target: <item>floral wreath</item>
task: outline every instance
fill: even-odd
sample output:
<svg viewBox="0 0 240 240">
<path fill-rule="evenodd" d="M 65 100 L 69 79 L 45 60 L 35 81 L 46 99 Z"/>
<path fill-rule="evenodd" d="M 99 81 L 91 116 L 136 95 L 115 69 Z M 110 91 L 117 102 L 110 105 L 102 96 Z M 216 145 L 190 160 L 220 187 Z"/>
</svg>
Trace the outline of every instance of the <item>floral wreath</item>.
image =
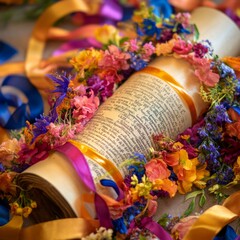
<svg viewBox="0 0 240 240">
<path fill-rule="evenodd" d="M 11 207 L 11 213 L 28 217 L 33 208 L 37 207 L 35 202 L 25 197 L 24 190 L 17 196 L 14 181 L 14 177 L 28 167 L 46 158 L 50 152 L 61 146 L 81 132 L 86 124 L 94 115 L 100 104 L 112 95 L 117 87 L 121 85 L 131 74 L 146 67 L 150 61 L 159 56 L 173 56 L 190 62 L 201 84 L 200 93 L 204 101 L 209 103 L 209 110 L 192 126 L 179 135 L 175 141 L 162 133 L 156 133 L 153 139 L 157 145 L 157 149 L 151 149 L 148 156 L 136 153 L 124 162 L 128 167 L 129 171 L 124 180 L 124 198 L 121 214 L 113 219 L 114 232 L 100 228 L 97 234 L 110 239 L 114 236 L 119 236 L 131 239 L 131 235 L 142 239 L 151 236 L 151 232 L 140 228 L 137 224 L 138 220 L 144 217 L 151 218 L 157 210 L 157 198 L 174 197 L 176 193 L 187 194 L 187 199 L 192 198 L 190 205 L 182 216 L 172 217 L 166 214 L 157 222 L 171 233 L 175 239 L 180 239 L 179 232 L 173 226 L 183 218 L 189 216 L 194 210 L 197 198 L 201 207 L 206 203 L 206 191 L 214 194 L 219 203 L 228 196 L 223 190 L 240 183 L 240 82 L 237 76 L 240 64 L 233 58 L 220 59 L 213 51 L 211 44 L 208 40 L 198 42 L 198 33 L 197 26 L 189 23 L 190 13 L 178 13 L 167 20 L 154 15 L 151 8 L 143 7 L 135 11 L 129 29 L 135 29 L 136 35 L 131 38 L 122 37 L 118 30 L 113 26 L 105 25 L 96 31 L 96 38 L 102 45 L 101 49 L 91 48 L 80 51 L 68 61 L 72 64 L 73 69 L 60 70 L 55 74 L 47 76 L 55 83 L 54 95 L 48 100 L 51 108 L 47 115 L 42 115 L 32 124 L 28 122 L 26 126 L 19 131 L 12 131 L 12 139 L 1 144 L 0 149 L 1 158 L 0 167 L 0 189 L 1 197 L 8 200 Z"/>
</svg>

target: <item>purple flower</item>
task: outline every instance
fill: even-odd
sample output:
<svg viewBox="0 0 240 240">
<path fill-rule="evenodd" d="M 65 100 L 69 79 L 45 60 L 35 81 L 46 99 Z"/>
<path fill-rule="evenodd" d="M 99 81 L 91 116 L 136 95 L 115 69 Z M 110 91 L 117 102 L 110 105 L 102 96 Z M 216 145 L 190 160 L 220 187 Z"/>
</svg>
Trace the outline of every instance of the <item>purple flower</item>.
<svg viewBox="0 0 240 240">
<path fill-rule="evenodd" d="M 102 81 L 99 76 L 95 75 L 94 75 L 89 78 L 87 80 L 88 89 L 92 89 L 94 93 L 94 95 L 98 95 L 99 92 L 104 89 L 103 83 L 103 79 Z"/>
<path fill-rule="evenodd" d="M 4 172 L 5 170 L 5 168 L 1 162 L 0 164 L 0 172 Z"/>
<path fill-rule="evenodd" d="M 195 57 L 202 58 L 203 58 L 206 53 L 208 53 L 208 48 L 202 44 L 200 43 L 198 43 L 193 46 L 193 50 L 195 54 Z"/>
<path fill-rule="evenodd" d="M 232 168 L 226 165 L 225 164 L 221 170 L 217 172 L 216 177 L 217 175 L 216 180 L 218 184 L 225 185 L 231 182 L 232 180 L 233 182 L 234 177 L 234 173 Z"/>
<path fill-rule="evenodd" d="M 57 118 L 56 112 L 54 111 L 52 112 L 50 112 L 50 114 L 46 116 L 42 115 L 41 114 L 39 119 L 36 119 L 36 122 L 34 124 L 33 133 L 34 137 L 33 140 L 39 136 L 39 135 L 44 134 L 48 131 L 47 129 L 47 125 L 48 127 L 50 123 L 55 122 L 55 121 Z"/>
<path fill-rule="evenodd" d="M 62 102 L 62 101 L 66 96 L 66 95 L 69 90 L 69 88 L 68 88 L 71 78 L 71 76 L 67 77 L 67 75 L 68 74 L 64 73 L 63 74 L 56 76 L 48 74 L 47 76 L 56 84 L 55 90 L 51 91 L 54 93 L 58 93 L 59 95 L 55 103 L 54 109 L 55 108 Z"/>
<path fill-rule="evenodd" d="M 164 29 L 161 34 L 159 41 L 160 43 L 164 43 L 170 40 L 171 39 L 172 39 L 173 34 L 172 30 L 168 29 Z"/>
</svg>

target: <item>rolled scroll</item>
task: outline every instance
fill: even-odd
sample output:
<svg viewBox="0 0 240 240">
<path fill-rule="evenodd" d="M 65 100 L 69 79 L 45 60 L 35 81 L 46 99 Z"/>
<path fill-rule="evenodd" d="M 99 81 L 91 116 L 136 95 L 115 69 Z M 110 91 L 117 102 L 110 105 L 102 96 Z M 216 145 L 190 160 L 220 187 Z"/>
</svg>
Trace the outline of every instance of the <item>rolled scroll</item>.
<svg viewBox="0 0 240 240">
<path fill-rule="evenodd" d="M 199 81 L 194 75 L 190 64 L 184 60 L 171 57 L 161 57 L 156 59 L 146 68 L 132 75 L 106 102 L 102 104 L 94 117 L 87 125 L 81 134 L 77 136 L 77 141 L 88 162 L 93 178 L 97 180 L 107 174 L 106 166 L 113 165 L 111 174 L 113 178 L 117 172 L 123 175 L 126 169 L 120 163 L 135 152 L 146 154 L 153 145 L 151 138 L 152 134 L 163 133 L 173 138 L 192 124 L 196 119 L 207 107 L 199 95 Z M 49 158 L 30 167 L 18 177 L 18 184 L 28 189 L 32 199 L 38 202 L 39 210 L 33 211 L 33 222 L 39 222 L 59 218 L 82 216 L 81 205 L 83 193 L 87 193 L 88 189 L 83 184 L 73 167 L 66 157 L 59 153 L 54 153 Z M 212 43 L 214 50 L 220 57 L 229 55 L 234 56 L 240 54 L 240 32 L 237 26 L 225 15 L 217 10 L 205 8 L 199 8 L 192 13 L 192 22 L 198 26 L 201 40 L 207 39 Z M 105 165 L 93 158 L 93 154 L 105 156 L 100 158 L 105 161 Z M 48 205 L 47 211 L 40 211 Z"/>
</svg>

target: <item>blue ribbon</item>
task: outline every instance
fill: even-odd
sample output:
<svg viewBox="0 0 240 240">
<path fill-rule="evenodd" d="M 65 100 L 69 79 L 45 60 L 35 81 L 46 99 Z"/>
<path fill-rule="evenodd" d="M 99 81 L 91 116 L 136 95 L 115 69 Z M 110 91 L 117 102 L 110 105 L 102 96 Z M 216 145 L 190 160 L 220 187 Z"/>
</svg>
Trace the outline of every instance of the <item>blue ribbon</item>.
<svg viewBox="0 0 240 240">
<path fill-rule="evenodd" d="M 173 8 L 172 7 L 167 0 L 149 0 L 149 6 L 152 6 L 154 8 L 153 11 L 154 14 L 159 17 L 169 18 L 173 12 Z"/>
<path fill-rule="evenodd" d="M 2 64 L 7 61 L 15 55 L 18 51 L 14 48 L 5 42 L 4 42 L 0 40 L 0 64 Z"/>
<path fill-rule="evenodd" d="M 8 75 L 3 81 L 0 90 L 0 126 L 1 126 L 7 129 L 19 129 L 25 126 L 26 121 L 33 122 L 43 111 L 43 102 L 41 96 L 37 90 L 29 81 L 26 77 L 18 75 Z M 2 93 L 2 87 L 9 86 L 21 91 L 27 98 L 27 103 L 24 103 L 22 99 L 15 93 Z M 10 106 L 15 108 L 15 110 L 12 114 L 9 109 Z"/>
<path fill-rule="evenodd" d="M 0 226 L 2 226 L 9 222 L 10 218 L 9 213 L 9 207 L 7 201 L 3 200 L 0 200 Z"/>
<path fill-rule="evenodd" d="M 232 227 L 228 225 L 225 227 L 224 227 L 214 239 L 215 240 L 234 240 L 238 237 L 236 233 Z"/>
</svg>

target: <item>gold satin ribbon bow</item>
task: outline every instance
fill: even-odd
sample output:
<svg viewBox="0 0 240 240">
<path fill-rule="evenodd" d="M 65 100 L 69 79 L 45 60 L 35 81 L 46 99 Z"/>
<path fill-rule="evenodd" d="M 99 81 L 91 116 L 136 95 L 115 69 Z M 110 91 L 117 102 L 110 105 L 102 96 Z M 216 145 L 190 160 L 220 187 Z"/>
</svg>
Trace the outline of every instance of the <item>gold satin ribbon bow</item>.
<svg viewBox="0 0 240 240">
<path fill-rule="evenodd" d="M 206 210 L 196 221 L 185 236 L 183 240 L 210 240 L 214 238 L 220 231 L 224 226 L 230 223 L 240 216 L 240 191 L 238 191 L 226 199 L 222 205 L 215 205 Z"/>
</svg>

